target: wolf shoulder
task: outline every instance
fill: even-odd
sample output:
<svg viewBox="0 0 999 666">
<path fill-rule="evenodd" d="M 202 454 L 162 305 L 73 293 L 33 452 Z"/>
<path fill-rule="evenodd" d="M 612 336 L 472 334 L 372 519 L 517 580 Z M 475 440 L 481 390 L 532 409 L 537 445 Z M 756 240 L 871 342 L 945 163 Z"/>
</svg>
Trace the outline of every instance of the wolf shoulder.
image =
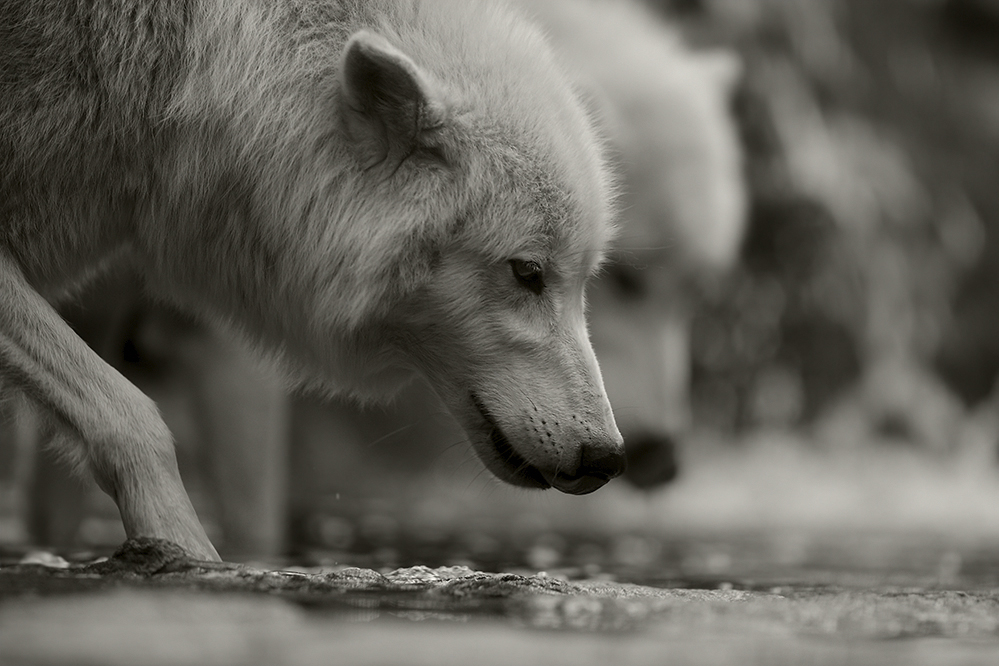
<svg viewBox="0 0 999 666">
<path fill-rule="evenodd" d="M 187 0 L 65 2 L 61 0 L 6 0 L 0 4 L 0 246 L 17 259 L 33 284 L 70 281 L 86 265 L 101 261 L 120 248 L 138 202 L 148 195 L 150 175 L 158 158 L 160 123 L 173 88 L 183 74 L 185 27 L 190 20 L 192 3 Z"/>
</svg>

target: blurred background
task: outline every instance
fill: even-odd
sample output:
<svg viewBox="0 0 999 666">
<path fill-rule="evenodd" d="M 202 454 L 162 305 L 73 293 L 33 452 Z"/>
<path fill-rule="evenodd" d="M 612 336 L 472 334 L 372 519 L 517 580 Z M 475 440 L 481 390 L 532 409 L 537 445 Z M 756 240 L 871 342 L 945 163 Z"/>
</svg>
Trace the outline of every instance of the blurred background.
<svg viewBox="0 0 999 666">
<path fill-rule="evenodd" d="M 584 498 L 507 488 L 486 472 L 457 428 L 425 386 L 413 385 L 388 406 L 364 408 L 286 389 L 277 376 L 225 335 L 144 299 L 133 275 L 108 275 L 64 314 L 90 343 L 158 401 L 177 439 L 185 482 L 213 539 L 227 558 L 383 567 L 464 563 L 491 570 L 519 567 L 611 574 L 646 580 L 661 576 L 721 576 L 746 558 L 794 565 L 820 561 L 831 567 L 842 550 L 856 546 L 877 563 L 882 541 L 922 544 L 910 557 L 942 575 L 975 567 L 975 554 L 999 540 L 999 218 L 999 0 L 676 0 L 645 3 L 522 0 L 523 8 L 544 26 L 602 127 L 621 180 L 621 236 L 606 268 L 589 290 L 591 333 L 629 453 L 629 475 Z M 25 404 L 7 402 L 0 441 L 0 543 L 14 550 L 46 545 L 67 552 L 98 552 L 124 539 L 113 503 L 44 452 L 50 429 Z"/>
</svg>

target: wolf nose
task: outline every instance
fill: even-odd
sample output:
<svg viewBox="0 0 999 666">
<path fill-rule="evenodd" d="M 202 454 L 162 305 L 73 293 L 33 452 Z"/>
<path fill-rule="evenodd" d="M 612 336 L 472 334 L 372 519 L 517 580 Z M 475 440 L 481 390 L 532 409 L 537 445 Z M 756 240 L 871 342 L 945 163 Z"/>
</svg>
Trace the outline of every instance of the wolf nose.
<svg viewBox="0 0 999 666">
<path fill-rule="evenodd" d="M 581 448 L 581 454 L 580 463 L 575 473 L 570 475 L 559 472 L 551 481 L 551 485 L 562 492 L 579 495 L 593 492 L 601 487 L 613 478 L 622 474 L 626 468 L 626 459 L 623 447 L 610 445 L 583 444 Z"/>
<path fill-rule="evenodd" d="M 623 449 L 619 447 L 610 448 L 602 446 L 583 445 L 581 460 L 577 475 L 603 477 L 609 480 L 625 472 L 627 465 L 627 459 Z"/>
</svg>

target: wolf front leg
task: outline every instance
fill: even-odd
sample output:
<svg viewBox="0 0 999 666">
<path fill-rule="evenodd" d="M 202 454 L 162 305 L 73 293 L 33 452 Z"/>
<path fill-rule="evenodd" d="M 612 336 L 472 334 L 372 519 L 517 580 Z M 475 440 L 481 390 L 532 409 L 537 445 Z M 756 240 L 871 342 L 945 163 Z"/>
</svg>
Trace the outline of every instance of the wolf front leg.
<svg viewBox="0 0 999 666">
<path fill-rule="evenodd" d="M 67 457 L 89 468 L 100 487 L 116 501 L 128 537 L 156 537 L 176 542 L 198 558 L 212 560 L 220 559 L 201 526 L 179 476 L 172 437 L 153 402 L 90 349 L 28 283 L 16 262 L 0 251 L 0 374 L 5 386 L 17 388 L 53 415 L 74 436 L 63 439 Z"/>
</svg>

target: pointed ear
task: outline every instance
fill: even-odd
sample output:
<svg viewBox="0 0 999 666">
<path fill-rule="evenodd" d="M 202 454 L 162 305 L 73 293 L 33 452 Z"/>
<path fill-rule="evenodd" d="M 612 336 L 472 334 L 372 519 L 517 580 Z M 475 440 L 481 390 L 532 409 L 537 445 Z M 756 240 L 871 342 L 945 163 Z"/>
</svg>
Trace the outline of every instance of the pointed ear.
<svg viewBox="0 0 999 666">
<path fill-rule="evenodd" d="M 430 81 L 414 62 L 379 35 L 363 30 L 353 35 L 345 46 L 340 66 L 341 110 L 348 139 L 352 144 L 363 166 L 367 168 L 388 159 L 402 160 L 417 147 L 420 131 L 439 124 L 444 118 L 443 104 L 435 94 Z"/>
</svg>

